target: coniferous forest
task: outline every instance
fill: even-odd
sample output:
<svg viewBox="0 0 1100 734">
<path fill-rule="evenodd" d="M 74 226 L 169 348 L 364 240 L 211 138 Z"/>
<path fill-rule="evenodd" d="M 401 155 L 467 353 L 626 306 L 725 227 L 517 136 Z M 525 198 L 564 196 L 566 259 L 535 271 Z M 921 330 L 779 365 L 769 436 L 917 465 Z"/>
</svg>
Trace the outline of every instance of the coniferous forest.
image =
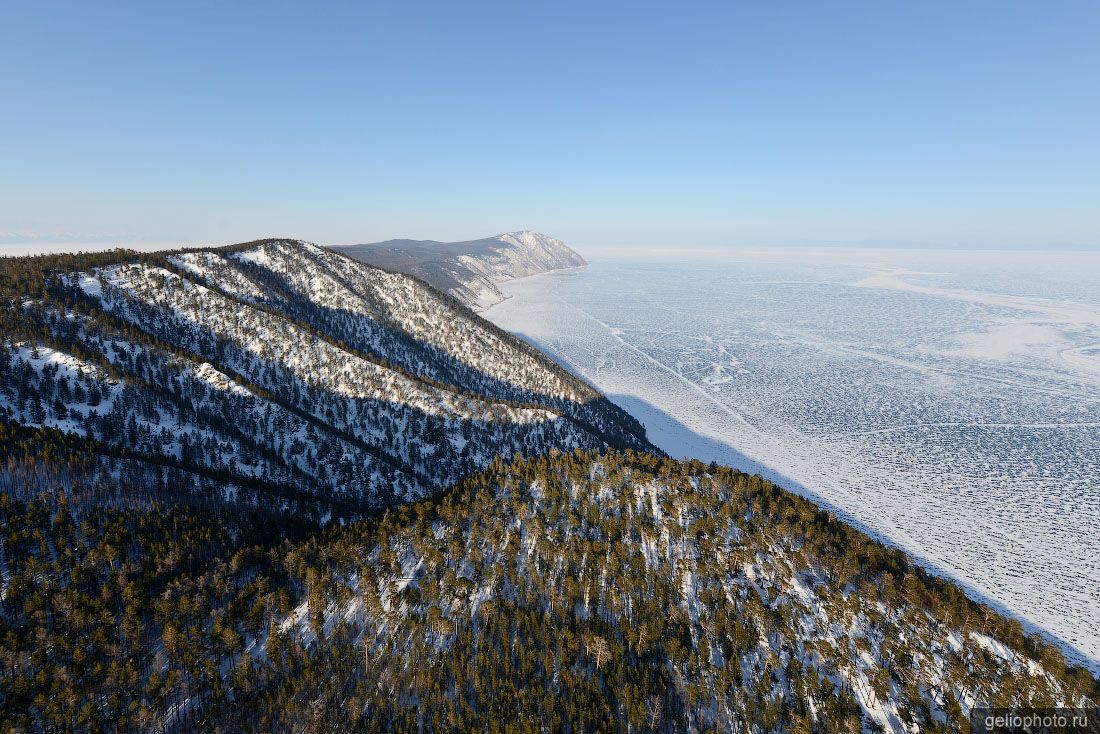
<svg viewBox="0 0 1100 734">
<path fill-rule="evenodd" d="M 540 353 L 415 279 L 367 266 L 305 243 L 268 239 L 228 248 L 138 255 L 130 252 L 0 259 L 0 731 L 577 731 L 745 731 L 758 732 L 967 731 L 973 706 L 1097 706 L 1100 690 L 1089 672 L 1068 666 L 1058 648 L 800 497 L 728 467 L 670 460 L 648 443 L 638 422 Z"/>
</svg>

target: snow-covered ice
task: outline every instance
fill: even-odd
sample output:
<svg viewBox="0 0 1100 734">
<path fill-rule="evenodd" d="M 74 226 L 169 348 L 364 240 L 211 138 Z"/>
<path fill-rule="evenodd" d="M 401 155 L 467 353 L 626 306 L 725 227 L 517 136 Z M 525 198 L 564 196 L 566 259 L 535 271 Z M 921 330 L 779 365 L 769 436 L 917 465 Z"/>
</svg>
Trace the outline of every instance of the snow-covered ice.
<svg viewBox="0 0 1100 734">
<path fill-rule="evenodd" d="M 1100 254 L 787 249 L 670 259 L 605 260 L 582 270 L 544 274 L 503 285 L 513 297 L 487 311 L 486 317 L 547 349 L 642 420 L 653 441 L 673 455 L 720 461 L 764 474 L 823 503 L 961 583 L 982 598 L 1061 639 L 1072 658 L 1100 669 L 1100 430 Z"/>
</svg>

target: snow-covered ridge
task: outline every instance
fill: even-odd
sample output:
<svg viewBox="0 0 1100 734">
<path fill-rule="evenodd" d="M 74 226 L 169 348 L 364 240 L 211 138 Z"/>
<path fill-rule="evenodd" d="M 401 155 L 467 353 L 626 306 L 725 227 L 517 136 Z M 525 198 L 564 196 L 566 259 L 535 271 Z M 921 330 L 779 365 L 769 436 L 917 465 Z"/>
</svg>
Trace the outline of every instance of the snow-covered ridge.
<svg viewBox="0 0 1100 734">
<path fill-rule="evenodd" d="M 497 286 L 502 282 L 550 271 L 585 266 L 585 260 L 559 239 L 531 231 L 517 231 L 465 242 L 446 243 L 431 241 L 397 240 L 338 248 L 347 254 L 368 263 L 413 275 L 446 292 L 475 310 L 483 310 L 507 297 Z"/>
<path fill-rule="evenodd" d="M 65 302 L 40 302 L 33 310 L 39 342 L 0 348 L 0 419 L 29 427 L 44 426 L 92 438 L 118 450 L 189 467 L 208 476 L 264 479 L 365 510 L 422 497 L 488 465 L 494 457 L 616 446 L 647 447 L 637 425 L 588 386 L 518 340 L 496 329 L 413 277 L 377 269 L 311 244 L 287 240 L 270 240 L 219 250 L 178 252 L 94 266 L 61 276 L 59 285 L 81 308 L 67 314 Z M 67 369 L 45 368 L 51 361 L 80 367 L 80 385 Z"/>
</svg>

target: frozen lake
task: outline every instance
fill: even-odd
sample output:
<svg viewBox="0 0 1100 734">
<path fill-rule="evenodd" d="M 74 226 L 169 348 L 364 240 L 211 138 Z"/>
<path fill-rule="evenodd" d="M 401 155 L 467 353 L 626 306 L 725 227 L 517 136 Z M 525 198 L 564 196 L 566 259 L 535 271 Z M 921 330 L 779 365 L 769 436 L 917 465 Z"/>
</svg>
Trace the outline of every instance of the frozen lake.
<svg viewBox="0 0 1100 734">
<path fill-rule="evenodd" d="M 547 274 L 504 285 L 513 297 L 484 314 L 499 325 L 537 342 L 641 419 L 653 441 L 674 456 L 693 456 L 763 473 L 819 501 L 964 584 L 982 598 L 1060 638 L 1075 658 L 1100 672 L 1100 253 L 788 250 L 601 260 L 584 269 Z"/>
</svg>

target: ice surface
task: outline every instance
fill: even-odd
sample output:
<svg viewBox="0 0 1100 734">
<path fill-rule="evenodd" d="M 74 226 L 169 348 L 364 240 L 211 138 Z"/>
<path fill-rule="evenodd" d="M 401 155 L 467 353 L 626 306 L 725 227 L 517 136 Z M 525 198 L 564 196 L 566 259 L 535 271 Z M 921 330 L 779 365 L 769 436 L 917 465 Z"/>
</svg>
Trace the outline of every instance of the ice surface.
<svg viewBox="0 0 1100 734">
<path fill-rule="evenodd" d="M 513 297 L 487 311 L 488 318 L 546 348 L 644 421 L 651 439 L 673 455 L 720 461 L 770 476 L 836 510 L 865 529 L 898 545 L 936 571 L 956 578 L 979 597 L 1060 639 L 1070 656 L 1100 672 L 1100 350 L 1100 255 L 984 252 L 785 250 L 672 260 L 603 261 L 582 270 L 539 275 L 503 286 Z"/>
</svg>

